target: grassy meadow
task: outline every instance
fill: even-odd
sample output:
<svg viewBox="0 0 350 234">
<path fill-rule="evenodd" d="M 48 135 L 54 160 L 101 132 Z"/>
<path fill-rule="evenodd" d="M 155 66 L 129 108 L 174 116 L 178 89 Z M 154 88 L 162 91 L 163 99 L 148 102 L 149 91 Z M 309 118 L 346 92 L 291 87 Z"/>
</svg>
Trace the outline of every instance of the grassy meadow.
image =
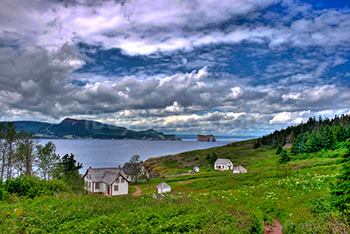
<svg viewBox="0 0 350 234">
<path fill-rule="evenodd" d="M 292 155 L 292 160 L 284 166 L 277 166 L 278 157 L 275 150 L 264 147 L 253 149 L 254 139 L 230 144 L 226 146 L 149 159 L 145 163 L 153 173 L 158 173 L 163 176 L 153 178 L 149 181 L 131 184 L 141 188 L 142 195 L 135 198 L 130 194 L 137 190 L 129 186 L 129 195 L 111 198 L 98 195 L 80 195 L 69 193 L 57 193 L 53 195 L 35 197 L 33 199 L 12 195 L 0 202 L 0 233 L 18 233 L 10 215 L 16 207 L 22 206 L 24 211 L 19 222 L 25 227 L 27 233 L 264 233 L 263 222 L 272 223 L 272 217 L 280 221 L 283 226 L 283 233 L 348 233 L 350 229 L 349 219 L 340 212 L 332 209 L 331 183 L 335 182 L 341 166 L 337 160 L 345 151 L 344 145 L 333 151 L 322 151 L 315 153 Z M 235 166 L 242 165 L 249 170 L 246 174 L 233 175 L 231 171 L 214 171 L 209 159 L 215 154 L 219 158 L 230 158 Z M 172 187 L 172 193 L 158 199 L 152 197 L 156 185 L 164 181 Z M 188 174 L 194 166 L 200 166 L 200 173 Z"/>
</svg>

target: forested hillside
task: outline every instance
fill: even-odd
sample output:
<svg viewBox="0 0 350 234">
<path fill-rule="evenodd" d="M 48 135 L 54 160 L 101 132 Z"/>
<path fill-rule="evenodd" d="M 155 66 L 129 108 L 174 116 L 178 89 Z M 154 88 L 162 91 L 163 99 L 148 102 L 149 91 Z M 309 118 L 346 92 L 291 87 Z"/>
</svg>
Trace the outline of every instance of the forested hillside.
<svg viewBox="0 0 350 234">
<path fill-rule="evenodd" d="M 87 120 L 78 120 L 69 118 L 65 118 L 61 123 L 57 124 L 46 123 L 42 122 L 28 121 L 15 121 L 14 123 L 18 131 L 24 131 L 28 132 L 33 133 L 35 137 L 46 138 L 82 138 L 87 139 L 91 138 L 98 139 L 125 139 L 148 140 L 182 140 L 173 134 L 164 134 L 163 132 L 159 132 L 153 129 L 151 129 L 144 131 L 135 131 L 122 127 L 113 125 L 105 124 L 99 122 Z"/>
<path fill-rule="evenodd" d="M 341 115 L 331 119 L 319 117 L 318 121 L 314 117 L 309 119 L 306 123 L 302 123 L 295 126 L 290 126 L 284 129 L 272 133 L 262 137 L 257 140 L 255 146 L 256 148 L 265 145 L 275 148 L 281 145 L 292 144 L 291 153 L 306 153 L 317 152 L 323 149 L 335 149 L 342 142 L 349 138 L 350 138 L 350 115 Z"/>
</svg>

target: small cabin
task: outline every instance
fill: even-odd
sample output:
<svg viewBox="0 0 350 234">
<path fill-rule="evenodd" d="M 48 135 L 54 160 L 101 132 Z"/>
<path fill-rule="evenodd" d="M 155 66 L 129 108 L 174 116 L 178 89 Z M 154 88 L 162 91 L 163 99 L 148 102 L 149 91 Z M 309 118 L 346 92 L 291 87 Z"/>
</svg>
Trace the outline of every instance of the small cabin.
<svg viewBox="0 0 350 234">
<path fill-rule="evenodd" d="M 163 182 L 160 183 L 160 184 L 156 186 L 156 193 L 166 193 L 171 192 L 171 188 L 167 183 Z"/>
<path fill-rule="evenodd" d="M 243 166 L 239 165 L 238 167 L 234 167 L 233 170 L 233 174 L 247 173 L 247 168 L 246 170 Z"/>
<path fill-rule="evenodd" d="M 233 168 L 233 163 L 229 160 L 231 159 L 219 158 L 215 161 L 214 165 L 214 169 L 217 170 L 223 171 L 224 170 L 232 170 Z"/>
</svg>

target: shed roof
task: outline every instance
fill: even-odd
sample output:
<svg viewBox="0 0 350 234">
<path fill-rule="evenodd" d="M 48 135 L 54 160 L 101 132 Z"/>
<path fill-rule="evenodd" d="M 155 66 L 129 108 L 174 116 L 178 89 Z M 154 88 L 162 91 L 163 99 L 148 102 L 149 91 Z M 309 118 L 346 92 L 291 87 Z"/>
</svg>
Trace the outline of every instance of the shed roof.
<svg viewBox="0 0 350 234">
<path fill-rule="evenodd" d="M 230 162 L 233 163 L 229 160 L 231 159 L 219 158 L 215 161 L 215 164 L 228 164 L 226 163 Z"/>
<path fill-rule="evenodd" d="M 160 184 L 156 186 L 158 189 L 162 189 L 171 188 L 167 183 L 163 182 L 160 183 Z"/>
<path fill-rule="evenodd" d="M 233 168 L 233 170 L 240 170 L 238 171 L 247 170 L 241 165 L 240 165 L 238 166 Z"/>
</svg>

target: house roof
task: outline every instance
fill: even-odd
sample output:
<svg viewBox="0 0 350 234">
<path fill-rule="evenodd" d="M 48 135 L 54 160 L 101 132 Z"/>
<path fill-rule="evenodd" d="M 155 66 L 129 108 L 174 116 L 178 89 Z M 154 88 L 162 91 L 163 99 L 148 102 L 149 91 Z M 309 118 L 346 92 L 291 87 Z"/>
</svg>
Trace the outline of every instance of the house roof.
<svg viewBox="0 0 350 234">
<path fill-rule="evenodd" d="M 112 184 L 114 181 L 119 175 L 129 182 L 126 178 L 126 176 L 122 169 L 119 167 L 116 167 L 112 168 L 89 168 L 83 177 L 84 179 L 88 172 L 91 176 L 92 181 L 97 182 L 103 182 L 108 184 Z"/>
<path fill-rule="evenodd" d="M 233 163 L 229 160 L 231 159 L 218 158 L 215 162 L 215 164 L 227 164 L 229 162 Z"/>
<path fill-rule="evenodd" d="M 242 170 L 247 170 L 242 166 L 240 165 L 236 167 L 235 166 L 233 170 L 237 170 L 241 171 Z"/>
<path fill-rule="evenodd" d="M 171 188 L 167 183 L 163 182 L 160 183 L 160 184 L 156 186 L 158 189 L 162 189 Z"/>
</svg>

